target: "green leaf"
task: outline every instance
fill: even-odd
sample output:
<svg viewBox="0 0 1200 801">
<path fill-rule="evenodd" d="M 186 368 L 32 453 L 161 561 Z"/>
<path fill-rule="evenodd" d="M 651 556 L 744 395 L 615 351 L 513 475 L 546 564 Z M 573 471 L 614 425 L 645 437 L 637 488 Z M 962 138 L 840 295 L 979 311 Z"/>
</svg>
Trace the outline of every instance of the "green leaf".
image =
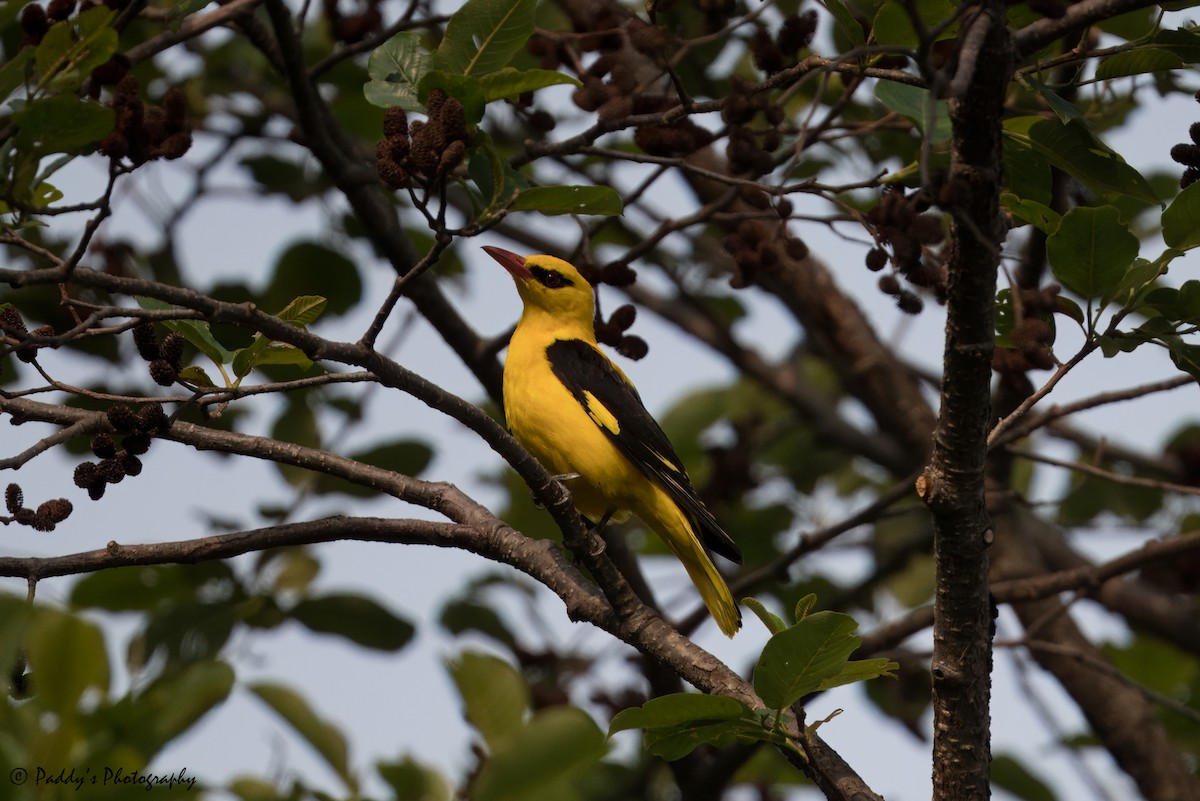
<svg viewBox="0 0 1200 801">
<path fill-rule="evenodd" d="M 329 594 L 321 596 L 304 598 L 289 611 L 289 616 L 315 632 L 340 636 L 364 647 L 382 651 L 396 651 L 408 644 L 416 631 L 412 625 L 368 597 L 355 594 Z"/>
<path fill-rule="evenodd" d="M 301 240 L 289 244 L 278 258 L 268 287 L 259 302 L 261 308 L 285 308 L 299 297 L 315 296 L 327 299 L 324 313 L 337 316 L 345 313 L 361 301 L 363 288 L 361 276 L 355 262 L 335 248 L 319 241 Z"/>
<path fill-rule="evenodd" d="M 415 477 L 419 475 L 427 468 L 433 457 L 433 450 L 425 443 L 417 440 L 402 439 L 380 444 L 367 450 L 350 454 L 350 458 L 360 462 L 385 469 L 398 474 Z M 311 490 L 319 494 L 341 493 L 353 497 L 373 497 L 379 494 L 377 489 L 357 484 L 335 476 L 320 474 L 315 480 Z"/>
<path fill-rule="evenodd" d="M 320 175 L 310 175 L 300 162 L 282 158 L 268 154 L 259 154 L 242 158 L 238 163 L 248 170 L 255 182 L 260 186 L 263 193 L 277 193 L 285 195 L 294 202 L 299 202 L 318 195 L 327 188 L 328 181 Z"/>
<path fill-rule="evenodd" d="M 1158 287 L 1149 291 L 1143 300 L 1144 305 L 1154 310 L 1167 319 L 1175 323 L 1182 322 L 1193 324 L 1200 324 L 1200 281 L 1194 280 L 1185 281 L 1178 289 L 1171 287 Z"/>
<path fill-rule="evenodd" d="M 447 602 L 439 616 L 439 624 L 449 633 L 457 636 L 469 632 L 474 632 L 489 637 L 502 644 L 511 647 L 516 646 L 516 639 L 501 615 L 490 604 L 470 599 L 458 599 Z"/>
<path fill-rule="evenodd" d="M 13 120 L 19 127 L 16 136 L 17 145 L 40 154 L 59 153 L 75 154 L 84 151 L 108 134 L 113 128 L 115 117 L 111 109 L 69 94 L 35 99 L 13 114 Z"/>
<path fill-rule="evenodd" d="M 99 6 L 87 10 L 73 19 L 58 22 L 51 26 L 36 48 L 35 59 L 42 81 L 53 75 L 55 79 L 49 83 L 55 92 L 72 93 L 81 86 L 91 70 L 107 61 L 119 48 L 119 36 L 110 24 L 117 14 L 114 10 Z"/>
<path fill-rule="evenodd" d="M 698 724 L 729 720 L 753 715 L 753 711 L 742 702 L 734 698 L 696 693 L 674 693 L 652 699 L 641 706 L 623 710 L 616 715 L 611 722 L 608 733 L 609 737 L 618 732 L 633 729 L 647 730 L 673 728 L 685 724 Z"/>
<path fill-rule="evenodd" d="M 290 364 L 306 369 L 312 367 L 312 362 L 305 353 L 292 345 L 272 340 L 257 332 L 251 345 L 238 351 L 233 360 L 233 369 L 236 376 L 241 379 L 256 367 L 267 364 Z M 303 328 L 318 318 L 326 307 L 327 301 L 324 297 L 313 295 L 306 295 L 295 298 L 282 310 L 276 316 L 282 320 Z"/>
<path fill-rule="evenodd" d="M 193 365 L 189 365 L 179 371 L 179 378 L 182 380 L 199 387 L 218 387 L 219 385 L 207 374 L 203 368 Z"/>
<path fill-rule="evenodd" d="M 454 797 L 451 785 L 441 773 L 407 756 L 396 762 L 381 762 L 376 766 L 380 776 L 390 787 L 397 801 L 451 801 Z"/>
<path fill-rule="evenodd" d="M 223 347 L 213 336 L 207 322 L 191 320 L 167 320 L 162 322 L 169 330 L 178 332 L 190 343 L 216 364 L 221 365 L 229 363 L 234 357 L 234 353 Z M 162 310 L 176 309 L 174 305 L 152 298 L 137 295 L 136 300 L 142 309 Z"/>
<path fill-rule="evenodd" d="M 494 751 L 524 726 L 526 716 L 531 709 L 529 688 L 524 678 L 508 663 L 494 656 L 478 652 L 467 652 L 448 663 L 448 669 L 463 701 L 467 720 L 480 732 L 490 749 Z"/>
<path fill-rule="evenodd" d="M 418 88 L 419 97 L 423 102 L 427 101 L 429 93 L 434 89 L 441 89 L 447 96 L 456 98 L 463 105 L 465 119 L 468 125 L 475 125 L 482 119 L 487 102 L 479 79 L 441 70 L 429 70 L 422 79 Z"/>
<path fill-rule="evenodd" d="M 140 692 L 135 705 L 137 716 L 135 724 L 139 740 L 145 740 L 144 747 L 150 756 L 189 729 L 207 713 L 228 698 L 234 684 L 234 672 L 227 663 L 212 661 L 203 661 L 189 664 L 166 673 Z"/>
<path fill-rule="evenodd" d="M 1002 206 L 1015 218 L 1031 224 L 1047 235 L 1052 234 L 1058 229 L 1061 221 L 1061 216 L 1048 206 L 1033 200 L 1024 199 L 1010 192 L 1002 192 L 1000 198 Z"/>
<path fill-rule="evenodd" d="M 680 759 L 702 744 L 722 747 L 735 743 L 749 743 L 764 741 L 782 744 L 786 741 L 785 735 L 773 729 L 763 718 L 769 713 L 755 711 L 736 699 L 692 693 L 678 693 L 653 699 L 641 707 L 624 710 L 613 719 L 608 736 L 620 731 L 637 728 L 644 730 L 643 741 L 648 751 L 666 760 Z M 790 720 L 791 715 L 784 715 L 785 722 Z"/>
<path fill-rule="evenodd" d="M 407 111 L 423 111 L 424 107 L 418 98 L 418 87 L 422 78 L 432 65 L 433 57 L 424 51 L 418 33 L 407 31 L 400 33 L 373 51 L 368 60 L 368 75 L 372 80 L 364 85 L 364 95 L 370 103 L 383 107 L 399 106 Z"/>
<path fill-rule="evenodd" d="M 1153 204 L 1160 203 L 1152 188 L 1143 176 L 1095 137 L 1082 123 L 1074 121 L 1064 124 L 1052 119 L 1032 116 L 1012 118 L 1004 122 L 1004 133 L 1009 146 L 1028 148 L 1044 156 L 1052 164 L 1083 183 L 1099 195 L 1110 198 L 1125 194 Z"/>
<path fill-rule="evenodd" d="M 1110 300 L 1125 305 L 1138 296 L 1142 291 L 1150 289 L 1158 277 L 1165 272 L 1166 264 L 1161 257 L 1157 262 L 1150 262 L 1144 259 L 1138 258 L 1126 272 L 1111 295 Z M 1060 295 L 1060 301 L 1065 299 Z"/>
<path fill-rule="evenodd" d="M 898 2 L 885 2 L 879 8 L 872 22 L 871 35 L 875 43 L 915 48 L 919 45 L 919 37 L 913 25 L 907 4 Z M 927 27 L 951 18 L 954 12 L 954 6 L 946 0 L 916 0 L 915 5 L 919 16 Z M 953 38 L 960 26 L 955 23 L 939 34 L 939 39 Z"/>
<path fill-rule="evenodd" d="M 1177 55 L 1187 63 L 1195 63 L 1200 62 L 1200 34 L 1192 27 L 1191 29 L 1161 29 L 1156 32 L 1151 40 L 1154 45 L 1166 48 Z"/>
<path fill-rule="evenodd" d="M 484 764 L 472 786 L 471 798 L 475 801 L 563 801 L 580 796 L 574 780 L 584 771 L 596 764 L 606 752 L 605 738 L 590 716 L 578 708 L 567 706 L 545 708 L 532 718 L 526 726 L 507 739 Z"/>
<path fill-rule="evenodd" d="M 436 68 L 463 76 L 480 76 L 495 72 L 508 65 L 534 31 L 534 14 L 538 0 L 469 0 L 451 16 L 435 56 Z"/>
<path fill-rule="evenodd" d="M 737 743 L 746 744 L 763 741 L 781 743 L 785 738 L 769 729 L 760 721 L 749 722 L 739 719 L 715 723 L 692 725 L 678 728 L 648 731 L 644 737 L 644 745 L 649 752 L 666 761 L 673 761 L 683 758 L 701 745 L 708 745 L 718 749 L 726 748 Z"/>
<path fill-rule="evenodd" d="M 320 448 L 322 444 L 322 436 L 316 418 L 305 393 L 292 393 L 286 397 L 285 404 L 272 426 L 270 434 L 272 438 L 304 447 Z M 320 480 L 324 473 L 313 473 L 306 469 L 280 462 L 272 462 L 291 486 L 311 486 Z"/>
<path fill-rule="evenodd" d="M 324 760 L 351 790 L 356 790 L 356 783 L 350 772 L 346 739 L 338 729 L 321 719 L 302 696 L 289 688 L 276 684 L 263 682 L 249 685 L 249 689 L 286 721 Z"/>
<path fill-rule="evenodd" d="M 470 179 L 479 191 L 483 209 L 491 209 L 499 200 L 504 187 L 504 164 L 489 137 L 485 142 L 472 148 L 469 158 L 467 170 Z"/>
<path fill-rule="evenodd" d="M 27 629 L 26 650 L 38 707 L 55 712 L 60 718 L 74 718 L 80 711 L 80 703 L 85 692 L 93 687 L 106 697 L 109 689 L 109 666 L 102 633 L 97 626 L 74 615 L 45 607 L 37 607 Z"/>
<path fill-rule="evenodd" d="M 1181 191 L 1162 214 L 1162 227 L 1163 239 L 1168 246 L 1181 251 L 1185 251 L 1200 246 L 1200 182 L 1194 182 Z"/>
<path fill-rule="evenodd" d="M 1004 148 L 1003 156 L 1004 166 L 1004 189 L 1023 200 L 1031 201 L 1047 208 L 1052 201 L 1051 169 L 1049 161 L 1042 155 L 1027 147 L 1010 146 Z"/>
<path fill-rule="evenodd" d="M 526 92 L 532 92 L 549 86 L 567 84 L 577 86 L 581 85 L 580 81 L 574 77 L 558 71 L 539 69 L 518 70 L 511 67 L 507 67 L 480 77 L 479 84 L 487 101 L 502 99 L 513 99 Z"/>
<path fill-rule="evenodd" d="M 1057 797 L 1051 788 L 1041 779 L 1027 769 L 1021 762 L 1007 755 L 998 755 L 992 759 L 992 782 L 995 787 L 1002 789 L 1023 801 L 1056 801 Z"/>
<path fill-rule="evenodd" d="M 862 47 L 866 42 L 863 32 L 863 28 L 856 17 L 855 13 L 849 8 L 844 0 L 826 0 L 825 6 L 829 13 L 833 16 L 838 28 L 854 47 Z"/>
<path fill-rule="evenodd" d="M 1102 60 L 1098 66 L 1094 76 L 1096 80 L 1109 80 L 1138 74 L 1163 72 L 1184 66 L 1184 61 L 1177 55 L 1168 50 L 1155 47 L 1147 47 L 1123 51 Z"/>
<path fill-rule="evenodd" d="M 1168 348 L 1169 355 L 1178 369 L 1187 373 L 1200 383 L 1200 345 L 1186 343 L 1181 337 L 1173 336 L 1164 338 Z"/>
<path fill-rule="evenodd" d="M 895 664 L 884 660 L 849 661 L 849 656 L 859 645 L 860 639 L 852 634 L 858 625 L 849 615 L 828 611 L 820 611 L 809 615 L 795 625 L 773 636 L 765 646 L 755 669 L 753 678 L 755 690 L 766 705 L 773 709 L 785 709 L 807 694 L 851 682 L 888 674 Z"/>
<path fill-rule="evenodd" d="M 1138 239 L 1120 219 L 1119 211 L 1111 206 L 1096 207 L 1075 207 L 1062 217 L 1059 227 L 1047 240 L 1047 252 L 1054 274 L 1063 285 L 1085 298 L 1108 298 L 1117 288 L 1122 278 L 1133 263 L 1138 254 Z"/>
<path fill-rule="evenodd" d="M 307 371 L 314 364 L 305 353 L 291 344 L 270 340 L 257 333 L 253 343 L 249 346 L 236 352 L 233 361 L 233 369 L 236 377 L 241 378 L 249 374 L 256 367 L 267 365 L 291 365 Z"/>
<path fill-rule="evenodd" d="M 324 311 L 327 305 L 327 299 L 317 295 L 303 295 L 295 298 L 283 309 L 275 315 L 281 319 L 302 328 L 307 326 L 316 321 Z"/>
<path fill-rule="evenodd" d="M 1027 75 L 1020 79 L 1042 97 L 1058 117 L 1061 122 L 1065 124 L 1076 119 L 1086 125 L 1086 121 L 1083 114 L 1077 106 L 1065 100 L 1036 78 Z"/>
<path fill-rule="evenodd" d="M 742 604 L 751 610 L 760 620 L 773 635 L 787 628 L 787 623 L 770 611 L 756 598 L 748 597 L 742 599 Z"/>
<path fill-rule="evenodd" d="M 5 99 L 24 83 L 29 63 L 33 58 L 34 50 L 28 47 L 20 50 L 5 61 L 0 67 L 0 102 Z"/>
<path fill-rule="evenodd" d="M 549 215 L 576 214 L 608 216 L 620 216 L 623 212 L 623 205 L 620 195 L 612 188 L 605 186 L 543 186 L 522 190 L 509 208 L 514 211 L 530 210 Z"/>
<path fill-rule="evenodd" d="M 926 89 L 896 82 L 880 80 L 876 86 L 876 98 L 886 107 L 908 118 L 934 143 L 949 141 L 952 131 L 948 110 L 948 101 L 940 100 L 935 103 L 933 118 L 934 126 L 932 132 L 927 132 L 925 127 L 929 119 L 930 92 Z"/>
</svg>

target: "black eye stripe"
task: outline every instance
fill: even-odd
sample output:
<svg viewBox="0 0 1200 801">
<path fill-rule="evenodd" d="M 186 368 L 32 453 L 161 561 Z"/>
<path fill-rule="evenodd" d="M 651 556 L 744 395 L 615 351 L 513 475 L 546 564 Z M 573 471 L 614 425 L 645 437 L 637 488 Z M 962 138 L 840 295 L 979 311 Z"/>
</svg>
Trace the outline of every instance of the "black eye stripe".
<svg viewBox="0 0 1200 801">
<path fill-rule="evenodd" d="M 531 271 L 533 275 L 540 283 L 549 288 L 559 288 L 567 285 L 571 285 L 572 281 L 556 271 L 538 267 L 532 267 Z"/>
</svg>

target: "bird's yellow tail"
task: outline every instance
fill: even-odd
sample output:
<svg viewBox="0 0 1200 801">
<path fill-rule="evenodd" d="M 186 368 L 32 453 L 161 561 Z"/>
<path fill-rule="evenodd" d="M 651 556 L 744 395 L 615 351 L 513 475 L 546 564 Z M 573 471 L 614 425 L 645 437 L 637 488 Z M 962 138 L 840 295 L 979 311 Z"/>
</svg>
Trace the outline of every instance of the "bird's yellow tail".
<svg viewBox="0 0 1200 801">
<path fill-rule="evenodd" d="M 709 611 L 724 634 L 732 638 L 741 627 L 741 615 L 728 586 L 702 545 L 691 522 L 674 504 L 670 503 L 670 510 L 656 521 L 646 521 L 663 539 L 676 556 L 681 561 Z"/>
</svg>

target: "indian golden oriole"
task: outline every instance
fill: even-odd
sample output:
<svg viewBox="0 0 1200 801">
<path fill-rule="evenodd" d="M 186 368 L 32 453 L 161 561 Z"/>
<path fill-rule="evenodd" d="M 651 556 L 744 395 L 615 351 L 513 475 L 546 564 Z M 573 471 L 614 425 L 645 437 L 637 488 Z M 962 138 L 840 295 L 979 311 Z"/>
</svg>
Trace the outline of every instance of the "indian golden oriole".
<svg viewBox="0 0 1200 801">
<path fill-rule="evenodd" d="M 741 551 L 700 500 L 676 452 L 624 373 L 598 348 L 594 325 L 593 287 L 571 263 L 546 255 L 523 257 L 497 247 L 482 248 L 512 275 L 524 308 L 509 345 L 503 380 L 505 416 L 513 436 L 552 473 L 564 478 L 580 514 L 596 523 L 631 512 L 660 536 L 684 566 L 723 633 L 732 638 L 741 625 L 741 616 L 728 587 L 704 546 L 740 564 Z"/>
</svg>

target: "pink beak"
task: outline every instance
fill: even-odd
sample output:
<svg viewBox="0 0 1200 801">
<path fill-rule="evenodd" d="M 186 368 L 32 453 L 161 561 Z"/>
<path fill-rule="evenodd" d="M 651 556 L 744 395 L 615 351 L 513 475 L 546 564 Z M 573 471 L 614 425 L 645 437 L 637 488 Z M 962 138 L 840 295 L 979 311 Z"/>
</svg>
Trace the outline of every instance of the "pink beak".
<svg viewBox="0 0 1200 801">
<path fill-rule="evenodd" d="M 509 251 L 491 246 L 484 246 L 481 248 L 493 258 L 515 278 L 523 280 L 527 280 L 533 277 L 532 272 L 525 266 L 525 258 Z"/>
</svg>

